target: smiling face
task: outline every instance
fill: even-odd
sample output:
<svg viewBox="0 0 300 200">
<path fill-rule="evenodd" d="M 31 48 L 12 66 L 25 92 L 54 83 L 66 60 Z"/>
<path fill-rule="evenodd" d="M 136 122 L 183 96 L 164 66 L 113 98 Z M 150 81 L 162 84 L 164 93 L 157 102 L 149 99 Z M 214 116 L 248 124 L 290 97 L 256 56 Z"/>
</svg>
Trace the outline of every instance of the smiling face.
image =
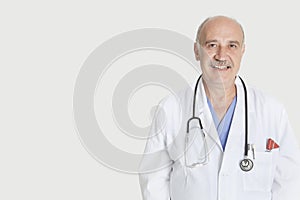
<svg viewBox="0 0 300 200">
<path fill-rule="evenodd" d="M 242 57 L 245 49 L 244 44 L 244 36 L 243 31 L 241 27 L 237 22 L 232 19 L 226 17 L 218 16 L 219 17 L 214 17 L 207 20 L 202 27 L 197 37 L 197 41 L 195 44 L 194 49 L 196 58 L 198 61 L 200 60 L 201 69 L 203 74 L 203 78 L 207 83 L 220 84 L 234 84 L 235 78 L 239 70 Z"/>
</svg>

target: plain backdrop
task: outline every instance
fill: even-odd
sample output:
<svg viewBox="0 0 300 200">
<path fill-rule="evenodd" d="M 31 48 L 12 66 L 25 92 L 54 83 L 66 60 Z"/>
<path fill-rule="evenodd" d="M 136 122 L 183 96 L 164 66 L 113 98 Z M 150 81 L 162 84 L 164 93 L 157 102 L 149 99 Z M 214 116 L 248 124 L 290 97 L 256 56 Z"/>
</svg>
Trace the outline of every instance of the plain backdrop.
<svg viewBox="0 0 300 200">
<path fill-rule="evenodd" d="M 107 1 L 26 1 L 14 0 L 0 2 L 0 96 L 0 115 L 1 119 L 0 132 L 0 199 L 10 200 L 23 199 L 83 199 L 87 200 L 106 199 L 126 199 L 137 200 L 141 198 L 137 175 L 122 173 L 107 168 L 94 159 L 83 147 L 77 134 L 73 117 L 72 102 L 75 81 L 82 65 L 92 51 L 104 42 L 114 36 L 130 30 L 151 27 L 172 30 L 193 39 L 198 26 L 206 17 L 214 15 L 228 15 L 240 21 L 246 31 L 246 50 L 240 74 L 251 84 L 274 96 L 285 105 L 293 128 L 300 142 L 300 124 L 298 121 L 300 108 L 299 81 L 299 52 L 300 38 L 299 22 L 300 14 L 297 1 L 236 1 L 231 0 L 225 1 L 168 1 L 113 0 Z"/>
</svg>

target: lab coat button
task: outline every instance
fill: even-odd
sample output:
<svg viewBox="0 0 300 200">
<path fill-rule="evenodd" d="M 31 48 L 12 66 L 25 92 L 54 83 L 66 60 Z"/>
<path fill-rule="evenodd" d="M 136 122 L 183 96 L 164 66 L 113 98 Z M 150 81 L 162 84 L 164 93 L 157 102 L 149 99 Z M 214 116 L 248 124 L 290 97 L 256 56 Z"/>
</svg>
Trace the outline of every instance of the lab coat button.
<svg viewBox="0 0 300 200">
<path fill-rule="evenodd" d="M 222 173 L 221 176 L 223 177 L 227 177 L 228 175 L 228 173 Z"/>
</svg>

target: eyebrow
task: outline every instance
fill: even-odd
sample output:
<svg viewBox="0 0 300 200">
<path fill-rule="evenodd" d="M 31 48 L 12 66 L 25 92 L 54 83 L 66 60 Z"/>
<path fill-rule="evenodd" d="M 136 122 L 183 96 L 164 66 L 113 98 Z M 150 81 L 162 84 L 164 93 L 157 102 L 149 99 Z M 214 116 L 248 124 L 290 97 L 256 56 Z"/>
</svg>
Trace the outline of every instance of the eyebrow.
<svg viewBox="0 0 300 200">
<path fill-rule="evenodd" d="M 229 41 L 230 44 L 238 44 L 236 45 L 240 46 L 240 42 L 235 40 L 236 41 Z"/>
<path fill-rule="evenodd" d="M 236 45 L 240 46 L 240 42 L 236 40 L 232 40 L 228 42 L 231 44 L 238 44 Z M 205 42 L 205 45 L 211 43 L 218 42 L 218 40 L 209 40 Z"/>
<path fill-rule="evenodd" d="M 216 40 L 209 40 L 205 42 L 205 45 L 213 42 L 219 42 Z"/>
</svg>

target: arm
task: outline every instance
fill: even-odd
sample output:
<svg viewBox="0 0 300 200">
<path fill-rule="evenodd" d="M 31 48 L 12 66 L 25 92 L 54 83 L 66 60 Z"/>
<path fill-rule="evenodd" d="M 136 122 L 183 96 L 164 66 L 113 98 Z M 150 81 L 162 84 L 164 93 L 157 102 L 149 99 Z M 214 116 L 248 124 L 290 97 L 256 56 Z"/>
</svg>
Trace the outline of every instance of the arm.
<svg viewBox="0 0 300 200">
<path fill-rule="evenodd" d="M 297 140 L 290 126 L 286 112 L 283 109 L 280 122 L 279 134 L 281 135 L 279 156 L 276 169 L 274 181 L 272 189 L 272 200 L 281 200 L 294 199 L 298 199 L 300 195 L 300 191 L 299 187 L 300 183 L 300 152 Z"/>
<path fill-rule="evenodd" d="M 171 160 L 167 151 L 165 133 L 166 135 L 166 123 L 165 112 L 159 107 L 156 112 L 156 115 L 152 123 L 148 140 L 146 146 L 140 169 L 141 173 L 139 174 L 141 190 L 142 192 L 143 200 L 169 200 L 170 198 L 169 188 L 170 174 L 172 169 Z"/>
</svg>

